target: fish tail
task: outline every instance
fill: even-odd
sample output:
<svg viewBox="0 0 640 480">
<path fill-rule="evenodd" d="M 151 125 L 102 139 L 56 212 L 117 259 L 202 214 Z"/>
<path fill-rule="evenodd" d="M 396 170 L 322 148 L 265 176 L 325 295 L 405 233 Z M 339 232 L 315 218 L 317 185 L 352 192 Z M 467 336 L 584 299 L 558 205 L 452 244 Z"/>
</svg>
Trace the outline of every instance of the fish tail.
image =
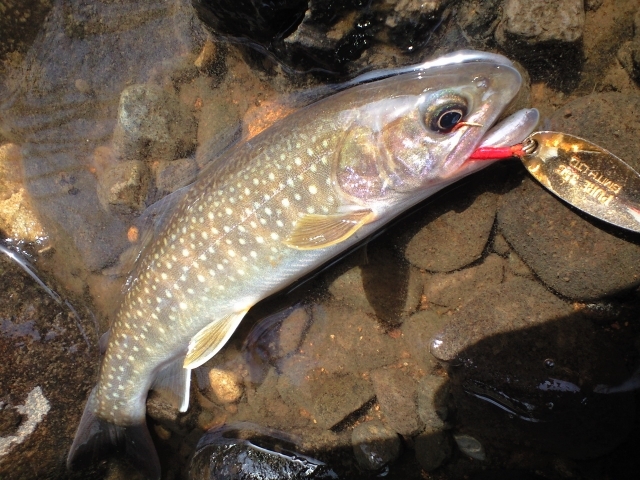
<svg viewBox="0 0 640 480">
<path fill-rule="evenodd" d="M 83 414 L 67 458 L 67 469 L 72 470 L 81 469 L 89 465 L 92 461 L 102 458 L 112 451 L 123 451 L 127 460 L 139 471 L 149 479 L 159 480 L 161 475 L 160 462 L 153 442 L 145 422 L 139 424 L 120 426 L 99 418 L 94 414 L 95 396 L 96 387 L 91 393 Z"/>
</svg>

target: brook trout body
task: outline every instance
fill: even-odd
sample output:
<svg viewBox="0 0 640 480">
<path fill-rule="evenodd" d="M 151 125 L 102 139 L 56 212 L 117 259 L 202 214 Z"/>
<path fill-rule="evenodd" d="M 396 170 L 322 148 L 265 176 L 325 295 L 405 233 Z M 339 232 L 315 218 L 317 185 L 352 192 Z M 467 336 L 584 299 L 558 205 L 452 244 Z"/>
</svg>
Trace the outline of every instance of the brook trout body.
<svg viewBox="0 0 640 480">
<path fill-rule="evenodd" d="M 293 113 L 256 137 L 233 146 L 205 170 L 170 215 L 141 258 L 135 278 L 112 325 L 96 385 L 89 398 L 67 461 L 70 467 L 81 464 L 85 456 L 105 443 L 121 443 L 133 464 L 150 478 L 160 478 L 159 461 L 145 423 L 145 402 L 150 388 L 174 394 L 183 412 L 188 408 L 190 373 L 218 352 L 253 305 L 312 271 L 434 192 L 489 163 L 466 161 L 471 152 L 491 135 L 490 143 L 519 141 L 531 132 L 538 118 L 529 111 L 520 112 L 492 131 L 487 132 L 520 88 L 521 77 L 508 60 L 498 55 L 467 51 L 449 55 L 417 66 L 363 76 L 352 82 L 352 87 Z"/>
</svg>

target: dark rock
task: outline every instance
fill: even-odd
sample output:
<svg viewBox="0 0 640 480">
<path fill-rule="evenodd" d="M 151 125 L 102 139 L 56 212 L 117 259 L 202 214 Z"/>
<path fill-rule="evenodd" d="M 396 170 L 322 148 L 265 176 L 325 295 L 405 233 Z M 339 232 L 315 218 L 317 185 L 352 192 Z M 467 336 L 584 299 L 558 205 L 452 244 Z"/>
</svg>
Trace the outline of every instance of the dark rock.
<svg viewBox="0 0 640 480">
<path fill-rule="evenodd" d="M 456 308 L 469 301 L 479 292 L 491 286 L 498 286 L 504 279 L 505 262 L 497 255 L 493 254 L 486 257 L 482 264 L 477 266 L 450 273 L 437 273 L 428 278 L 424 288 L 424 294 L 428 302 L 447 308 Z"/>
<path fill-rule="evenodd" d="M 617 52 L 617 58 L 629 76 L 636 82 L 640 82 L 640 38 L 624 43 Z"/>
<path fill-rule="evenodd" d="M 400 453 L 401 445 L 400 439 L 394 431 L 387 427 L 380 420 L 373 420 L 357 425 L 352 432 L 352 442 L 354 453 L 359 465 L 366 470 L 378 470 L 397 459 Z"/>
<path fill-rule="evenodd" d="M 484 448 L 480 442 L 474 438 L 470 436 L 462 434 L 454 434 L 453 437 L 456 444 L 461 452 L 470 457 L 474 459 L 482 461 L 486 460 L 486 453 L 484 450 Z"/>
<path fill-rule="evenodd" d="M 420 465 L 425 471 L 430 472 L 441 466 L 450 456 L 452 451 L 450 438 L 448 433 L 439 431 L 433 432 L 426 431 L 419 435 L 415 440 L 415 453 Z"/>
<path fill-rule="evenodd" d="M 408 243 L 405 252 L 406 259 L 413 265 L 419 268 L 435 272 L 449 272 L 463 267 L 479 259 L 487 243 L 495 219 L 496 195 L 488 192 L 474 194 L 471 199 L 465 195 L 454 198 L 452 194 L 440 198 L 436 204 L 431 205 L 428 216 L 434 219 L 415 235 Z M 441 242 L 445 237 L 447 242 Z"/>
<path fill-rule="evenodd" d="M 198 443 L 196 452 L 191 463 L 189 474 L 190 480 L 273 480 L 288 479 L 292 480 L 313 479 L 335 479 L 339 477 L 331 467 L 320 461 L 299 452 L 294 442 L 285 433 L 246 423 L 225 426 L 210 431 L 203 436 Z"/>
<path fill-rule="evenodd" d="M 392 368 L 376 369 L 371 372 L 371 379 L 378 403 L 383 414 L 389 426 L 396 432 L 404 436 L 413 436 L 425 428 L 418 414 L 417 403 L 417 382 L 401 370 Z"/>
</svg>

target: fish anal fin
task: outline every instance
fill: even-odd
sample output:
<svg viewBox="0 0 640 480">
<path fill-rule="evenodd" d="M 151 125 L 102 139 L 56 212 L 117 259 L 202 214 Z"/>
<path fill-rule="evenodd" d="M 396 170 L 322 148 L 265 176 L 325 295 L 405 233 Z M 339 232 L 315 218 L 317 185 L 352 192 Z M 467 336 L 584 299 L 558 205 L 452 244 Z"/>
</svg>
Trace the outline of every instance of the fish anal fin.
<svg viewBox="0 0 640 480">
<path fill-rule="evenodd" d="M 221 349 L 231 336 L 248 310 L 248 309 L 232 313 L 220 319 L 215 320 L 198 332 L 189 342 L 188 351 L 183 364 L 184 369 L 193 369 L 199 367 L 211 358 Z"/>
<path fill-rule="evenodd" d="M 83 468 L 114 450 L 124 452 L 128 461 L 148 479 L 160 480 L 161 472 L 159 458 L 145 422 L 123 426 L 113 424 L 94 415 L 95 399 L 95 387 L 87 403 L 67 458 L 67 467 L 70 471 Z"/>
<path fill-rule="evenodd" d="M 191 369 L 184 368 L 182 358 L 172 362 L 163 368 L 156 376 L 150 388 L 158 393 L 181 412 L 187 411 L 189 403 L 189 394 L 191 375 Z"/>
<path fill-rule="evenodd" d="M 374 211 L 367 209 L 362 209 L 339 214 L 325 215 L 309 214 L 302 217 L 297 221 L 293 231 L 283 242 L 288 246 L 300 250 L 309 250 L 328 247 L 339 243 L 350 237 L 364 225 L 371 222 L 375 217 Z"/>
</svg>

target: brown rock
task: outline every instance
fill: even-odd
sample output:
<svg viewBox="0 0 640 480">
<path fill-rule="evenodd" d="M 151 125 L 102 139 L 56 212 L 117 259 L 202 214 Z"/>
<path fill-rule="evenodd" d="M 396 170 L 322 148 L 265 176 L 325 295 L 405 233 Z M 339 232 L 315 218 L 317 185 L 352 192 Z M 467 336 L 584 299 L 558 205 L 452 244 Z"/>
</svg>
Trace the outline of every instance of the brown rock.
<svg viewBox="0 0 640 480">
<path fill-rule="evenodd" d="M 417 405 L 417 382 L 399 369 L 383 368 L 371 372 L 371 378 L 380 408 L 391 428 L 396 432 L 405 436 L 413 436 L 425 428 L 418 414 Z"/>
</svg>

